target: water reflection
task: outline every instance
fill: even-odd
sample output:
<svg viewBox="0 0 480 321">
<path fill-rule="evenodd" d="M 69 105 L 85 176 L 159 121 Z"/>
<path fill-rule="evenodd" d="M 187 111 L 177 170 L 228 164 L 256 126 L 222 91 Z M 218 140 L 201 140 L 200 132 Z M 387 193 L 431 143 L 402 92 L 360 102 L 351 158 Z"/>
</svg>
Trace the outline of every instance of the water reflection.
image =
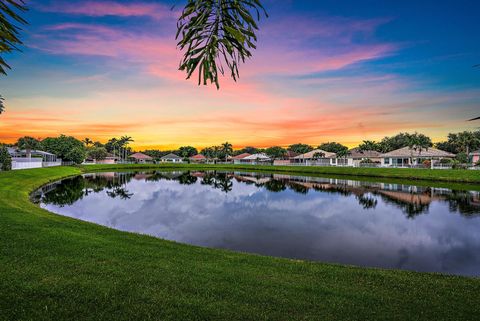
<svg viewBox="0 0 480 321">
<path fill-rule="evenodd" d="M 123 230 L 143 233 L 187 243 L 278 256 L 382 267 L 390 267 L 471 275 L 480 275 L 480 193 L 420 186 L 325 178 L 237 172 L 174 172 L 88 174 L 45 186 L 34 195 L 35 199 L 51 211 Z"/>
</svg>

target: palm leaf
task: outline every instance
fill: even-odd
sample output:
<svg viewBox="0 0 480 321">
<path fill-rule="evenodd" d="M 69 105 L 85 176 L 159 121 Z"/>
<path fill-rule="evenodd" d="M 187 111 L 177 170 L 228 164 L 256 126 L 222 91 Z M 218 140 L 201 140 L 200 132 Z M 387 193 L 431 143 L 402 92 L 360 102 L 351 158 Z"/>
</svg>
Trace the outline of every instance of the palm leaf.
<svg viewBox="0 0 480 321">
<path fill-rule="evenodd" d="M 264 8 L 258 0 L 188 0 L 177 23 L 177 32 L 176 39 L 180 39 L 177 45 L 180 50 L 185 50 L 179 69 L 186 72 L 188 80 L 198 69 L 198 84 L 214 83 L 219 89 L 219 74 L 224 75 L 225 71 L 224 66 L 229 69 L 232 78 L 236 81 L 239 77 L 238 66 L 253 55 L 251 50 L 256 49 L 257 33 L 258 28 L 257 23 L 262 13 L 268 16 Z"/>
<path fill-rule="evenodd" d="M 0 115 L 4 110 L 4 99 L 0 94 Z"/>
<path fill-rule="evenodd" d="M 19 38 L 19 34 L 21 30 L 15 23 L 22 24 L 28 23 L 16 12 L 25 12 L 27 9 L 23 0 L 0 0 L 0 54 L 4 53 L 8 53 L 18 49 L 18 45 L 23 44 Z M 0 58 L 0 74 L 6 75 L 6 70 L 11 68 L 1 56 Z"/>
</svg>

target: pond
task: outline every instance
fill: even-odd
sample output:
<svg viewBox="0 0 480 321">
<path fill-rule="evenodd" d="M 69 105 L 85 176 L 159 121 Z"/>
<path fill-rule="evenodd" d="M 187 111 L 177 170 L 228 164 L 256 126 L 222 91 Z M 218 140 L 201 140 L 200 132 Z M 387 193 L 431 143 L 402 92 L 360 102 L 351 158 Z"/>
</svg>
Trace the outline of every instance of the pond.
<svg viewBox="0 0 480 321">
<path fill-rule="evenodd" d="M 374 267 L 436 272 L 480 277 L 480 192 L 355 180 L 241 172 L 197 171 L 158 172 L 118 172 L 87 174 L 47 185 L 33 195 L 40 206 L 52 212 L 125 231 L 140 233 L 189 244 L 281 257 Z"/>
</svg>

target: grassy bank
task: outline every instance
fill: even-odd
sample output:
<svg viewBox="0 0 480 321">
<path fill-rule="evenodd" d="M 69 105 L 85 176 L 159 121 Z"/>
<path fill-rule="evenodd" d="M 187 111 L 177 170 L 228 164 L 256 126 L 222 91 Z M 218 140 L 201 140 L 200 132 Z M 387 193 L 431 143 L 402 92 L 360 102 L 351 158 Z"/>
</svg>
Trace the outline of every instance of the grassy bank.
<svg viewBox="0 0 480 321">
<path fill-rule="evenodd" d="M 473 320 L 480 314 L 480 279 L 401 271 L 360 268 L 273 258 L 195 247 L 118 231 L 49 213 L 29 202 L 29 193 L 41 184 L 85 171 L 104 170 L 108 167 L 65 168 L 66 167 L 0 173 L 0 320 L 284 320 Z M 329 169 L 301 168 L 318 174 L 347 175 Z M 441 171 L 438 176 L 452 181 L 459 172 Z M 416 179 L 425 179 L 431 174 L 415 171 Z M 475 179 L 467 182 L 479 182 L 480 178 L 476 172 L 468 172 Z M 348 175 L 366 175 L 367 169 L 362 169 L 362 173 L 349 171 Z M 402 171 L 400 179 L 414 178 Z M 390 176 L 396 173 L 381 171 Z"/>
</svg>

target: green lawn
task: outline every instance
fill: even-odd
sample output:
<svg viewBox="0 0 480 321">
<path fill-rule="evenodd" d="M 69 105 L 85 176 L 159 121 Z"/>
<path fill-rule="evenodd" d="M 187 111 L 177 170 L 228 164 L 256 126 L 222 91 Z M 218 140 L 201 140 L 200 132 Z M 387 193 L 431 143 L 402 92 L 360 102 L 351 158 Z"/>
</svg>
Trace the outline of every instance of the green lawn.
<svg viewBox="0 0 480 321">
<path fill-rule="evenodd" d="M 0 173 L 0 320 L 265 320 L 475 320 L 480 314 L 480 279 L 390 270 L 370 269 L 272 258 L 190 246 L 114 230 L 49 213 L 29 202 L 29 193 L 40 185 L 59 178 L 81 173 L 84 168 L 53 168 Z M 477 172 L 436 171 L 431 173 L 423 172 L 381 170 L 375 174 L 393 176 L 404 179 L 412 177 L 432 179 L 436 175 L 442 179 L 462 181 L 480 182 Z M 302 170 L 332 174 L 368 174 L 371 170 L 346 169 L 341 173 L 329 168 L 325 169 L 306 168 Z M 90 170 L 101 170 L 107 167 L 86 167 Z"/>
<path fill-rule="evenodd" d="M 365 177 L 405 179 L 412 180 L 425 180 L 437 182 L 450 182 L 473 183 L 480 184 L 480 170 L 442 170 L 420 169 L 396 168 L 364 168 L 342 167 L 293 166 L 263 166 L 241 165 L 208 165 L 170 164 L 165 164 L 161 165 L 90 165 L 84 166 L 85 169 L 92 170 L 100 170 L 120 168 L 190 168 L 193 166 L 196 168 L 219 168 L 243 170 L 268 171 L 296 173 L 310 174 L 339 175 L 343 175 Z"/>
</svg>

